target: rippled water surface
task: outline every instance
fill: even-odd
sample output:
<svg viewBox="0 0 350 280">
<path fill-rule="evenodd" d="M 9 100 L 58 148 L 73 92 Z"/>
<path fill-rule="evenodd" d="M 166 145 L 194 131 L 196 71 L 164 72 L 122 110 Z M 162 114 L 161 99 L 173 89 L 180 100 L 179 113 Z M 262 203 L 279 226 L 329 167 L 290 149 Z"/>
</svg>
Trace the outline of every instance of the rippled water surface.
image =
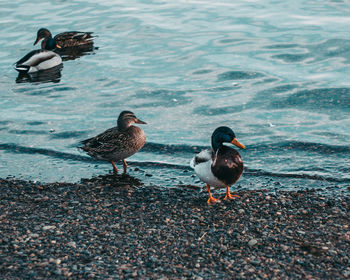
<svg viewBox="0 0 350 280">
<path fill-rule="evenodd" d="M 0 18 L 2 33 L 0 40 L 0 117 L 0 177 L 12 176 L 45 182 L 60 181 L 77 182 L 84 178 L 107 174 L 111 169 L 111 164 L 92 160 L 76 148 L 81 140 L 95 135 L 115 125 L 120 111 L 129 109 L 149 124 L 144 127 L 148 143 L 141 151 L 130 158 L 130 174 L 149 184 L 156 184 L 170 187 L 182 184 L 201 185 L 187 165 L 196 152 L 209 145 L 212 131 L 220 125 L 230 126 L 247 149 L 240 152 L 247 167 L 239 185 L 244 188 L 254 188 L 273 184 L 280 188 L 299 188 L 311 186 L 328 189 L 340 188 L 350 184 L 350 35 L 350 5 L 342 1 L 106 1 L 15 1 L 0 4 Z M 52 80 L 33 78 L 19 81 L 12 64 L 34 48 L 33 44 L 39 27 L 46 27 L 54 34 L 69 30 L 92 31 L 98 36 L 95 40 L 96 51 L 72 60 L 64 61 L 63 68 Z"/>
</svg>

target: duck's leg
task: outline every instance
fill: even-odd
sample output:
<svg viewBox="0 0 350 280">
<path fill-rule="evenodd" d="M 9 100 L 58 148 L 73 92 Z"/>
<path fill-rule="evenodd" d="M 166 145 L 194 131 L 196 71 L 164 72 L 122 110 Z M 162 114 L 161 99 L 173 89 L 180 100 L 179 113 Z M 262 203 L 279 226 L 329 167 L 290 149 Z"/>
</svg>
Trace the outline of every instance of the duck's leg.
<svg viewBox="0 0 350 280">
<path fill-rule="evenodd" d="M 210 187 L 207 183 L 206 186 L 209 196 L 209 198 L 207 202 L 208 204 L 213 203 L 215 203 L 219 201 L 220 200 L 215 198 L 211 195 L 210 188 Z"/>
<path fill-rule="evenodd" d="M 236 196 L 236 198 L 240 198 L 241 197 L 237 195 L 233 195 L 230 193 L 229 186 L 227 186 L 226 190 L 226 194 L 224 198 L 224 200 L 229 199 L 234 199 Z"/>
<path fill-rule="evenodd" d="M 117 172 L 119 171 L 114 162 L 112 161 L 110 161 L 113 167 L 113 169 L 116 173 Z"/>
<path fill-rule="evenodd" d="M 125 175 L 127 168 L 127 164 L 125 160 L 126 159 L 123 159 L 123 163 L 124 173 Z"/>
</svg>

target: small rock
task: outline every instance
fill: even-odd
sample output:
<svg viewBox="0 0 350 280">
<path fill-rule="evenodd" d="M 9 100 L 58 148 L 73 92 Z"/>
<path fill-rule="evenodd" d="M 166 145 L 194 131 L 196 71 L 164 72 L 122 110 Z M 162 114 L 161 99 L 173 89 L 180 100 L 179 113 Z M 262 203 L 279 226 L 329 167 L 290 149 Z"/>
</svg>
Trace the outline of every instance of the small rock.
<svg viewBox="0 0 350 280">
<path fill-rule="evenodd" d="M 73 242 L 69 242 L 67 245 L 71 247 L 76 248 L 76 242 L 72 241 Z"/>
<path fill-rule="evenodd" d="M 255 258 L 252 258 L 250 261 L 250 263 L 254 265 L 258 265 L 260 262 L 261 261 Z"/>
<path fill-rule="evenodd" d="M 57 227 L 55 226 L 45 226 L 41 229 L 45 230 L 49 230 L 54 229 Z"/>
<path fill-rule="evenodd" d="M 259 242 L 255 239 L 251 239 L 248 243 L 249 246 L 253 246 L 257 244 Z"/>
</svg>

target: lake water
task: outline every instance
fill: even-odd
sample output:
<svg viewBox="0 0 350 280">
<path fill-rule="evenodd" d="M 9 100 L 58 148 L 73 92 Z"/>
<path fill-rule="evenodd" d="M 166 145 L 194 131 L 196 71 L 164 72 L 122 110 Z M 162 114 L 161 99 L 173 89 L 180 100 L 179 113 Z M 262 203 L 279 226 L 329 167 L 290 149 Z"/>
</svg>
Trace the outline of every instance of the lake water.
<svg viewBox="0 0 350 280">
<path fill-rule="evenodd" d="M 195 153 L 209 145 L 212 131 L 220 125 L 230 126 L 247 149 L 241 152 L 246 167 L 245 172 L 238 184 L 241 188 L 258 188 L 272 186 L 282 189 L 316 187 L 331 190 L 341 189 L 350 184 L 350 35 L 350 5 L 343 1 L 154 1 L 37 1 L 14 0 L 0 3 L 0 19 L 2 34 L 0 38 L 0 134 L 0 177 L 12 176 L 26 180 L 79 182 L 81 178 L 88 178 L 109 173 L 113 169 L 109 163 L 94 161 L 76 148 L 81 140 L 95 135 L 114 125 L 121 110 L 131 110 L 149 125 L 142 126 L 147 134 L 147 145 L 138 153 L 128 159 L 130 163 L 129 174 L 145 183 L 173 187 L 179 185 L 202 185 L 189 168 L 189 162 Z M 16 82 L 17 74 L 12 64 L 37 46 L 32 46 L 39 27 L 47 27 L 54 34 L 69 30 L 92 31 L 97 35 L 94 52 L 76 59 L 64 61 L 63 68 L 52 81 L 43 82 L 39 80 Z"/>
</svg>

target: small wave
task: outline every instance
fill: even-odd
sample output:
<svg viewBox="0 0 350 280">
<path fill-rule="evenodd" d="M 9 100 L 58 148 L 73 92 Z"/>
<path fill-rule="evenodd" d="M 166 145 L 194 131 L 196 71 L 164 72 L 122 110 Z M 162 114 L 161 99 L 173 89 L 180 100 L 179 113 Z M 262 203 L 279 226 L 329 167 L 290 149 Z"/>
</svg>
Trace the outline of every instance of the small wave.
<svg viewBox="0 0 350 280">
<path fill-rule="evenodd" d="M 50 135 L 51 138 L 54 139 L 62 139 L 77 138 L 82 137 L 82 136 L 87 134 L 87 132 L 85 131 L 64 131 L 66 132 L 55 133 Z"/>
<path fill-rule="evenodd" d="M 265 176 L 271 177 L 286 178 L 307 179 L 321 181 L 333 182 L 342 183 L 348 183 L 350 182 L 350 178 L 337 178 L 324 176 L 316 175 L 311 175 L 300 173 L 301 174 L 289 173 L 276 173 L 257 169 L 253 169 L 245 168 L 245 170 L 244 175 L 253 176 L 258 176 L 256 177 Z"/>
<path fill-rule="evenodd" d="M 350 154 L 350 146 L 339 146 L 316 143 L 295 141 L 289 142 L 283 142 L 267 144 L 263 144 L 249 145 L 247 150 L 245 151 L 246 153 L 258 151 L 269 150 L 296 150 L 311 151 L 316 152 L 322 154 L 343 154 Z M 145 152 L 157 154 L 163 154 L 170 155 L 179 154 L 183 155 L 185 154 L 189 154 L 193 155 L 205 149 L 211 148 L 208 146 L 172 145 L 149 142 L 142 148 L 140 152 Z M 52 155 L 52 153 L 56 153 L 60 155 L 72 155 L 72 154 L 45 149 L 39 148 L 34 148 L 22 146 L 12 143 L 4 143 L 0 145 L 0 149 L 5 150 L 21 152 L 28 153 L 40 153 L 50 155 Z"/>
<path fill-rule="evenodd" d="M 274 108 L 297 107 L 313 110 L 315 109 L 319 110 L 320 109 L 325 110 L 330 113 L 338 113 L 333 110 L 348 110 L 350 102 L 350 88 L 319 88 L 321 89 L 302 90 L 290 95 L 284 99 L 272 102 L 271 104 Z"/>
<path fill-rule="evenodd" d="M 264 77 L 265 75 L 261 73 L 257 72 L 238 71 L 228 71 L 218 75 L 218 81 L 237 80 L 254 79 Z"/>
<path fill-rule="evenodd" d="M 285 142 L 271 143 L 272 144 L 266 143 L 251 145 L 247 147 L 246 153 L 253 151 L 273 150 L 294 150 L 309 151 L 316 152 L 322 154 L 350 154 L 350 146 L 346 145 L 341 146 L 309 142 L 295 141 L 283 141 Z M 201 146 L 179 145 L 170 145 L 157 143 L 147 142 L 143 148 L 142 151 L 150 152 L 160 154 L 188 153 L 194 154 L 204 149 L 208 149 L 210 146 Z"/>
<path fill-rule="evenodd" d="M 289 150 L 293 149 L 316 152 L 322 154 L 350 154 L 350 146 L 348 145 L 334 145 L 315 143 L 310 142 L 294 141 L 290 141 L 288 142 L 282 142 L 277 145 L 281 148 Z"/>
<path fill-rule="evenodd" d="M 18 135 L 43 135 L 47 134 L 47 131 L 39 130 L 21 130 L 17 129 L 19 130 L 8 130 L 8 133 Z"/>
<path fill-rule="evenodd" d="M 275 45 L 271 45 L 264 47 L 267 49 L 283 49 L 296 48 L 301 46 L 297 44 L 273 44 Z"/>
<path fill-rule="evenodd" d="M 96 162 L 97 160 L 91 158 L 86 156 L 77 155 L 69 153 L 61 152 L 48 149 L 27 147 L 19 145 L 12 143 L 3 143 L 1 144 L 0 145 L 0 150 L 4 150 L 8 152 L 20 154 L 39 154 L 48 156 L 61 159 L 70 160 L 82 161 L 89 162 Z"/>
<path fill-rule="evenodd" d="M 295 54 L 285 53 L 287 54 L 283 54 L 273 55 L 272 58 L 278 59 L 283 61 L 286 63 L 291 63 L 300 62 L 304 61 L 310 57 L 310 55 L 308 54 Z"/>
<path fill-rule="evenodd" d="M 210 147 L 203 146 L 199 146 L 181 145 L 178 144 L 174 145 L 163 144 L 150 142 L 147 142 L 141 151 L 154 153 L 159 154 L 169 154 L 180 153 L 185 154 L 183 153 L 192 154 L 197 153 L 202 150 Z"/>
<path fill-rule="evenodd" d="M 56 151 L 48 149 L 27 147 L 11 143 L 0 144 L 0 150 L 4 150 L 11 153 L 28 154 L 40 154 L 60 159 L 95 163 L 100 161 L 87 156 L 85 156 L 74 154 Z M 350 183 L 350 178 L 338 178 L 326 176 L 304 174 L 302 173 L 281 173 L 271 172 L 259 169 L 252 169 L 245 166 L 244 176 L 255 176 L 259 177 L 263 176 L 283 178 L 289 178 L 308 179 L 322 181 L 344 183 Z M 194 153 L 199 151 L 206 147 L 199 146 L 173 145 L 166 145 L 154 143 L 149 143 L 145 146 L 144 150 L 148 152 L 156 150 L 159 151 L 165 151 L 168 153 L 178 152 L 179 150 Z M 193 169 L 187 165 L 174 164 L 161 162 L 135 161 L 128 161 L 128 164 L 142 167 L 166 169 L 186 170 L 188 171 Z M 346 151 L 349 152 L 350 148 Z"/>
</svg>

